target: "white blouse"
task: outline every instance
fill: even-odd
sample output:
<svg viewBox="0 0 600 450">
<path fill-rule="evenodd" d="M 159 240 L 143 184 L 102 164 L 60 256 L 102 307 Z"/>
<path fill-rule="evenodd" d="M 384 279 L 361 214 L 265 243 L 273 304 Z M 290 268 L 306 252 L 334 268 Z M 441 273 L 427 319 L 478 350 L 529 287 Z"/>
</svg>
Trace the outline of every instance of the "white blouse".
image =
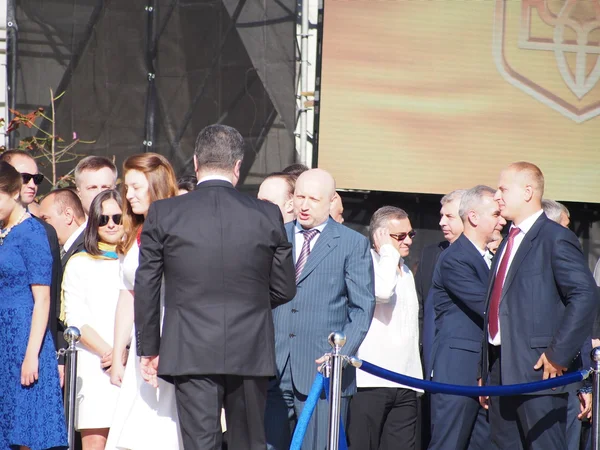
<svg viewBox="0 0 600 450">
<path fill-rule="evenodd" d="M 419 350 L 418 300 L 413 276 L 394 247 L 388 244 L 381 247 L 379 254 L 371 250 L 374 265 L 376 304 L 373 319 L 368 332 L 358 351 L 358 357 L 388 370 L 416 378 L 423 379 Z M 417 391 L 421 391 L 376 377 L 358 369 L 356 377 L 358 387 L 400 387 Z"/>
</svg>

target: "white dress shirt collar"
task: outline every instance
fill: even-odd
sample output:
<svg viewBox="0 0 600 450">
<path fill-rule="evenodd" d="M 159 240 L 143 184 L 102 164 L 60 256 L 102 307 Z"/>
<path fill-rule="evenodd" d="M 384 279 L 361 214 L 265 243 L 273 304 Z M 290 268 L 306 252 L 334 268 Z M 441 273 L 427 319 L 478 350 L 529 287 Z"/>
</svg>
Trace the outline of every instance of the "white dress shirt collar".
<svg viewBox="0 0 600 450">
<path fill-rule="evenodd" d="M 198 184 L 202 183 L 206 181 L 215 181 L 213 180 L 225 181 L 231 184 L 233 184 L 231 180 L 231 179 L 221 175 L 207 175 L 209 176 L 202 177 L 198 182 Z"/>
<path fill-rule="evenodd" d="M 295 224 L 295 234 L 301 233 L 304 231 L 306 231 L 296 219 Z M 319 233 L 322 233 L 328 222 L 328 220 L 326 221 L 320 225 L 312 228 L 313 229 L 315 229 L 319 231 Z"/>
<path fill-rule="evenodd" d="M 64 252 L 68 252 L 77 238 L 83 233 L 87 225 L 87 220 L 83 222 L 67 240 L 63 246 L 63 250 Z"/>
<path fill-rule="evenodd" d="M 521 222 L 518 227 L 521 231 L 521 233 L 526 234 L 533 226 L 537 220 L 543 213 L 543 209 L 541 209 Z M 511 226 L 511 229 L 515 227 L 514 222 Z"/>
</svg>

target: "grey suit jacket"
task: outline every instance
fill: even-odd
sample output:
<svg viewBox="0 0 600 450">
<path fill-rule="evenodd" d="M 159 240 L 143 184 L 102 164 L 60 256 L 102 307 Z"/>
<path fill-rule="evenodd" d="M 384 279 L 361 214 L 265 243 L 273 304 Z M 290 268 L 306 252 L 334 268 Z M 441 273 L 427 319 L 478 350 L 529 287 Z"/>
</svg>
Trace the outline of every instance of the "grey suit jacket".
<svg viewBox="0 0 600 450">
<path fill-rule="evenodd" d="M 334 331 L 344 331 L 347 341 L 341 352 L 346 355 L 355 355 L 369 328 L 372 318 L 375 304 L 374 283 L 374 274 L 369 242 L 365 237 L 329 218 L 326 226 L 316 242 L 297 283 L 297 293 L 293 300 L 274 309 L 273 314 L 275 326 L 276 360 L 279 377 L 289 358 L 295 388 L 302 394 L 308 394 L 317 372 L 315 359 L 332 350 L 328 342 L 328 335 Z M 344 368 L 342 388 L 345 396 L 355 392 L 355 369 L 348 365 Z M 289 240 L 295 247 L 295 222 L 285 224 Z"/>
</svg>

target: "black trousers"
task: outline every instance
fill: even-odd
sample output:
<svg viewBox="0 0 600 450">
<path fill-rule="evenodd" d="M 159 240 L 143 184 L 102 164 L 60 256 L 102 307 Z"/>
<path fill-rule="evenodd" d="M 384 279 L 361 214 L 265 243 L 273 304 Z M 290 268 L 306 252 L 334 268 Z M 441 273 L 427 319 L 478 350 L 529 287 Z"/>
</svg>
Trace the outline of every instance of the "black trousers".
<svg viewBox="0 0 600 450">
<path fill-rule="evenodd" d="M 417 401 L 416 392 L 408 389 L 379 387 L 381 388 L 360 388 L 350 401 L 348 425 L 347 429 L 349 448 L 353 450 L 414 450 L 415 446 L 417 415 Z"/>
<path fill-rule="evenodd" d="M 222 434 L 220 421 L 221 409 L 224 405 L 227 424 L 227 445 L 229 450 L 266 450 L 266 441 L 264 431 L 264 418 L 268 381 L 268 377 L 246 377 L 230 375 L 199 375 L 173 377 L 178 412 L 183 443 L 185 450 L 221 450 L 222 442 Z"/>
<path fill-rule="evenodd" d="M 567 403 L 567 394 L 559 394 L 555 395 L 525 395 L 498 397 L 491 397 L 489 411 L 492 449 L 513 450 L 563 450 L 567 448 L 566 435 Z M 500 352 L 497 348 L 490 351 L 490 372 L 487 384 L 494 385 L 502 385 Z"/>
</svg>

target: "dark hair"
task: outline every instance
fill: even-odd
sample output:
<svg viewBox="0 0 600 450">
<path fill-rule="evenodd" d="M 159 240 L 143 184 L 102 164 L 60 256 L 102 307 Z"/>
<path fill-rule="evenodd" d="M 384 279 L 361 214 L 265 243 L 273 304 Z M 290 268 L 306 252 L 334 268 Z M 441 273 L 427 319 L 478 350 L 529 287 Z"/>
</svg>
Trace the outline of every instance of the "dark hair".
<svg viewBox="0 0 600 450">
<path fill-rule="evenodd" d="M 288 189 L 287 196 L 288 199 L 294 195 L 295 185 L 296 178 L 289 173 L 281 172 L 275 172 L 270 174 L 266 177 L 264 181 L 265 181 L 271 178 L 278 178 L 283 179 L 286 183 Z"/>
<path fill-rule="evenodd" d="M 121 208 L 121 197 L 120 192 L 116 190 L 108 190 L 101 192 L 95 197 L 90 206 L 87 226 L 86 226 L 84 234 L 84 247 L 87 253 L 97 256 L 102 254 L 98 247 L 99 240 L 98 236 L 98 232 L 100 217 L 102 214 L 102 205 L 106 200 L 114 199 Z"/>
<path fill-rule="evenodd" d="M 76 186 L 79 186 L 80 178 L 82 171 L 97 171 L 103 168 L 109 168 L 113 173 L 116 181 L 117 175 L 117 169 L 114 163 L 109 159 L 105 157 L 101 156 L 88 156 L 79 161 L 74 170 L 74 177 Z"/>
<path fill-rule="evenodd" d="M 11 149 L 5 151 L 1 154 L 0 155 L 0 160 L 3 161 L 10 163 L 15 156 L 21 156 L 29 158 L 34 161 L 35 161 L 35 159 L 31 154 L 26 151 L 18 149 Z"/>
<path fill-rule="evenodd" d="M 235 129 L 231 127 L 223 125 L 211 125 L 204 128 L 198 135 L 195 144 L 195 155 L 199 169 L 204 169 L 228 172 L 232 171 L 235 165 L 238 160 L 243 160 L 244 154 L 244 140 L 240 133 Z"/>
<path fill-rule="evenodd" d="M 4 160 L 0 160 L 0 191 L 7 194 L 12 195 L 20 192 L 22 185 L 22 178 L 19 172 L 8 162 Z"/>
<path fill-rule="evenodd" d="M 283 169 L 282 172 L 283 173 L 290 175 L 294 178 L 294 180 L 298 178 L 301 174 L 309 170 L 309 168 L 305 165 L 300 163 L 297 163 L 290 165 Z"/>
<path fill-rule="evenodd" d="M 62 214 L 67 207 L 72 208 L 75 218 L 81 221 L 85 221 L 85 215 L 80 198 L 71 188 L 60 188 L 62 189 L 57 189 L 47 194 L 45 198 L 53 198 L 54 204 L 57 208 L 58 213 Z"/>
<path fill-rule="evenodd" d="M 159 154 L 150 152 L 133 155 L 127 158 L 123 164 L 123 179 L 130 170 L 136 170 L 143 173 L 148 182 L 148 193 L 150 204 L 154 201 L 176 196 L 178 193 L 175 173 L 169 161 L 163 156 Z M 125 237 L 121 244 L 118 245 L 118 252 L 124 254 L 131 248 L 137 237 L 137 233 L 144 220 L 144 215 L 134 213 L 129 202 L 126 198 L 126 187 L 124 182 L 121 187 L 123 192 L 123 202 L 121 206 L 123 213 L 123 222 L 125 233 Z"/>
<path fill-rule="evenodd" d="M 178 189 L 181 190 L 185 190 L 189 192 L 190 192 L 194 191 L 196 186 L 198 182 L 197 177 L 193 175 L 188 175 L 186 176 L 180 177 L 177 181 Z"/>
</svg>

